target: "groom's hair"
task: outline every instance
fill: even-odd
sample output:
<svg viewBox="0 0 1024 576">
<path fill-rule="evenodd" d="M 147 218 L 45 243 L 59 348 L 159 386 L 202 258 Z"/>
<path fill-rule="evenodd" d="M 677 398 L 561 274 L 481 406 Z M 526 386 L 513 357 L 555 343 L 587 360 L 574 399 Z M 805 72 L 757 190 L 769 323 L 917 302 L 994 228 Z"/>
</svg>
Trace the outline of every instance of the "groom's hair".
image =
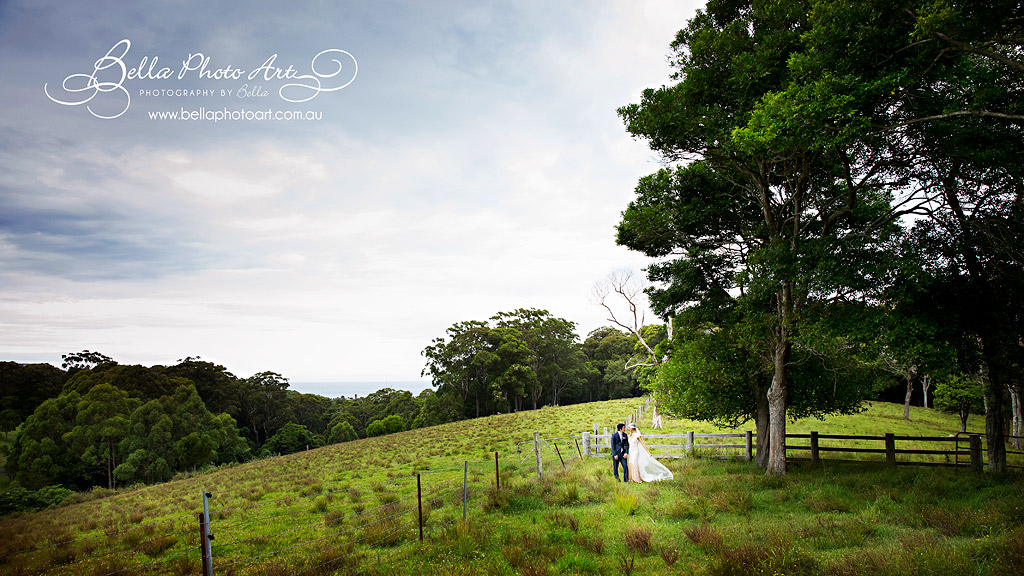
<svg viewBox="0 0 1024 576">
<path fill-rule="evenodd" d="M 623 430 L 625 426 L 623 423 L 618 423 L 616 429 L 619 430 Z"/>
</svg>

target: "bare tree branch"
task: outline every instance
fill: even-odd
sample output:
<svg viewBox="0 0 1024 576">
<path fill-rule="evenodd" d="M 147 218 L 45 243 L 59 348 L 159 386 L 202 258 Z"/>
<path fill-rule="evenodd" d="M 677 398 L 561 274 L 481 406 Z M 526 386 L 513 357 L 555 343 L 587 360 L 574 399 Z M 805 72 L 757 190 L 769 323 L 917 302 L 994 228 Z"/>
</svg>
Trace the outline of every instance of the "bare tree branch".
<svg viewBox="0 0 1024 576">
<path fill-rule="evenodd" d="M 633 273 L 629 270 L 617 270 L 608 274 L 606 278 L 596 283 L 592 290 L 592 298 L 594 302 L 604 308 L 608 314 L 607 320 L 620 327 L 636 337 L 640 343 L 648 352 L 651 364 L 637 364 L 631 367 L 643 365 L 661 366 L 654 351 L 645 340 L 641 331 L 644 325 L 644 315 L 640 307 L 640 303 L 643 296 L 643 288 L 641 284 L 633 279 Z M 612 307 L 610 300 L 614 295 L 618 295 L 627 305 L 631 319 L 621 320 Z"/>
</svg>

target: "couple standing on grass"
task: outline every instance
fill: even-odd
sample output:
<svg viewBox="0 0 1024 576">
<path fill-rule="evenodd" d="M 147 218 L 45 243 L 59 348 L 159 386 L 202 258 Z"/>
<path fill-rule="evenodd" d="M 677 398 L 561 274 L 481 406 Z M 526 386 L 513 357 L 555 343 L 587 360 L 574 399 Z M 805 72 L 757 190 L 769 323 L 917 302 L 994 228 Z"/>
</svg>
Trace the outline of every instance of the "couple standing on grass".
<svg viewBox="0 0 1024 576">
<path fill-rule="evenodd" d="M 648 448 L 635 424 L 630 423 L 628 437 L 624 430 L 626 424 L 618 423 L 611 439 L 611 449 L 613 460 L 613 470 L 616 480 L 619 480 L 618 468 L 621 463 L 623 470 L 623 481 L 637 483 L 673 479 L 672 473 L 652 456 Z"/>
</svg>

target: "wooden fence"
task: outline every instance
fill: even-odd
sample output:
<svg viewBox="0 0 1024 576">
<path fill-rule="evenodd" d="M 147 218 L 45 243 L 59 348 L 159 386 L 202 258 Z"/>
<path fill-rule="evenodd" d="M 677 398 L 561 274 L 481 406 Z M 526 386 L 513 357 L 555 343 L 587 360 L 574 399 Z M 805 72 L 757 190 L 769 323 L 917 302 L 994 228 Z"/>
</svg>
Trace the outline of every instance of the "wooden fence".
<svg viewBox="0 0 1024 576">
<path fill-rule="evenodd" d="M 882 435 L 841 435 L 812 432 L 808 434 L 786 434 L 786 447 L 788 461 L 809 461 L 818 465 L 826 460 L 824 453 L 862 455 L 856 459 L 842 458 L 827 458 L 828 462 L 856 462 L 875 461 L 891 465 L 940 466 L 968 466 L 976 470 L 982 470 L 985 464 L 984 436 L 979 434 L 962 434 L 930 437 L 900 436 L 890 433 Z M 756 444 L 756 434 L 750 431 L 740 433 L 706 434 L 689 431 L 684 434 L 644 434 L 644 438 L 653 455 L 659 458 L 703 457 L 752 460 Z M 606 427 L 603 434 L 586 432 L 582 434 L 583 457 L 610 455 L 610 434 Z"/>
</svg>

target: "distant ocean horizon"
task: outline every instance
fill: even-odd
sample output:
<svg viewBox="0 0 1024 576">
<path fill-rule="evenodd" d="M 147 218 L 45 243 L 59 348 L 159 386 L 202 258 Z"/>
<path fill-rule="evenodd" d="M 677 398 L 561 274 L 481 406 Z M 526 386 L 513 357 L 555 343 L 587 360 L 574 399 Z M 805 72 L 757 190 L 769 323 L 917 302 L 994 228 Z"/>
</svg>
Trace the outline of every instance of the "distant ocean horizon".
<svg viewBox="0 0 1024 576">
<path fill-rule="evenodd" d="M 432 387 L 427 379 L 419 381 L 349 381 L 327 382 L 289 382 L 289 389 L 308 394 L 315 394 L 327 397 L 334 398 L 343 396 L 347 398 L 363 397 L 382 389 L 389 388 L 397 390 L 408 390 L 415 396 L 424 390 Z"/>
</svg>

